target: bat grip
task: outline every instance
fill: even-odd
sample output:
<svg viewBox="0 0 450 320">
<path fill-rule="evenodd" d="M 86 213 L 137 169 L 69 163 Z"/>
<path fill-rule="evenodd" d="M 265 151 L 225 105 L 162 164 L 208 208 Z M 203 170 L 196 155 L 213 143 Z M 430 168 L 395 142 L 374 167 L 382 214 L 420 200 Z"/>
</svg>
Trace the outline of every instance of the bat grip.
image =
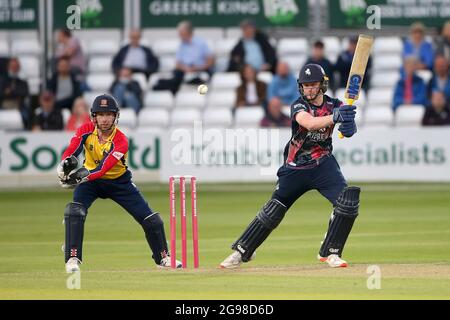
<svg viewBox="0 0 450 320">
<path fill-rule="evenodd" d="M 347 99 L 347 105 L 353 105 L 353 104 L 355 100 L 353 99 Z M 343 139 L 344 137 L 342 133 L 340 132 L 339 131 L 338 135 L 340 139 Z"/>
</svg>

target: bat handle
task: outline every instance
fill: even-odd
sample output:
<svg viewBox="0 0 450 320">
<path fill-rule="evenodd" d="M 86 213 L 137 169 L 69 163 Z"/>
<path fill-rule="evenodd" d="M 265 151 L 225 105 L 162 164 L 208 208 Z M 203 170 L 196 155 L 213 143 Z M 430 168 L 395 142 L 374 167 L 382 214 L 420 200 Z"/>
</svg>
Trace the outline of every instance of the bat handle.
<svg viewBox="0 0 450 320">
<path fill-rule="evenodd" d="M 347 99 L 347 105 L 353 105 L 353 104 L 355 100 L 353 99 Z M 340 132 L 339 131 L 338 135 L 340 139 L 343 139 L 344 137 L 342 133 Z"/>
</svg>

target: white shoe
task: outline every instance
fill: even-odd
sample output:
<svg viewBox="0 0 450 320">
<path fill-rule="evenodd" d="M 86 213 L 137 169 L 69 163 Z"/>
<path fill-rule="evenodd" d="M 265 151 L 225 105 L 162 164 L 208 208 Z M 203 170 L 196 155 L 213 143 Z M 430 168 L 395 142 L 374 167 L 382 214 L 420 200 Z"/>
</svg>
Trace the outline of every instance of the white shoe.
<svg viewBox="0 0 450 320">
<path fill-rule="evenodd" d="M 66 271 L 68 273 L 78 272 L 80 271 L 80 267 L 81 262 L 78 258 L 74 257 L 72 257 L 67 261 L 65 265 Z"/>
<path fill-rule="evenodd" d="M 239 267 L 243 262 L 241 253 L 236 250 L 231 254 L 221 263 L 220 263 L 219 267 L 223 269 L 234 269 Z M 256 255 L 255 251 L 250 258 L 249 261 L 253 260 Z"/>
<path fill-rule="evenodd" d="M 348 267 L 348 263 L 336 254 L 332 254 L 327 257 L 321 257 L 319 254 L 317 257 L 319 261 L 323 262 L 327 262 L 330 267 L 335 268 L 343 268 Z"/>
<path fill-rule="evenodd" d="M 161 261 L 159 266 L 157 267 L 162 268 L 171 268 L 171 260 L 170 256 L 165 256 Z M 176 260 L 176 268 L 182 268 L 182 263 L 180 261 Z"/>
</svg>

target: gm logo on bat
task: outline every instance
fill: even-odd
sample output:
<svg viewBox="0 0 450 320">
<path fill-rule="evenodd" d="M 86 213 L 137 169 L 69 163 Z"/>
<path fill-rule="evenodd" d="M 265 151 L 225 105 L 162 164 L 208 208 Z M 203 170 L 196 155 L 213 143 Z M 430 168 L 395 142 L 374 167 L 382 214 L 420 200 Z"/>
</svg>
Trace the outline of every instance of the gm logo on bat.
<svg viewBox="0 0 450 320">
<path fill-rule="evenodd" d="M 354 99 L 358 94 L 359 93 L 362 81 L 362 77 L 360 75 L 356 74 L 355 74 L 350 77 L 348 86 L 347 91 L 347 93 L 350 99 Z"/>
</svg>

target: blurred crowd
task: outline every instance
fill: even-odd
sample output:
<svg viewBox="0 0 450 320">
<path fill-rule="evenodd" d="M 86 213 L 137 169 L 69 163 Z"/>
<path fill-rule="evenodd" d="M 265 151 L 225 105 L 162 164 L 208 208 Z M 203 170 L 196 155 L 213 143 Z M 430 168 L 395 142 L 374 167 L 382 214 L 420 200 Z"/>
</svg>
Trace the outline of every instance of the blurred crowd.
<svg viewBox="0 0 450 320">
<path fill-rule="evenodd" d="M 58 30 L 56 38 L 56 46 L 47 83 L 33 106 L 27 82 L 19 76 L 21 67 L 18 57 L 10 57 L 6 64 L 6 71 L 0 75 L 0 109 L 16 109 L 20 111 L 25 130 L 73 130 L 89 120 L 89 105 L 82 95 L 92 89 L 86 80 L 87 60 L 79 40 L 68 30 Z M 145 88 L 134 78 L 134 74 L 142 74 L 147 80 L 160 69 L 160 60 L 150 47 L 143 44 L 140 30 L 131 30 L 128 41 L 112 58 L 111 69 L 115 77 L 108 90 L 118 101 L 122 108 L 131 109 L 138 115 L 144 107 L 144 96 L 147 92 L 168 91 L 175 96 L 184 84 L 196 85 L 209 82 L 215 71 L 216 58 L 207 41 L 196 35 L 193 25 L 188 21 L 183 21 L 177 27 L 180 43 L 176 53 L 176 64 L 169 77 L 159 79 L 149 88 Z M 229 53 L 227 72 L 239 72 L 240 84 L 236 89 L 234 112 L 238 109 L 259 106 L 265 111 L 260 123 L 260 127 L 290 127 L 289 113 L 282 111 L 299 97 L 296 71 L 292 70 L 289 64 L 278 57 L 276 48 L 271 42 L 269 36 L 257 28 L 253 20 L 245 20 L 240 24 L 241 36 Z M 426 35 L 425 25 L 415 22 L 410 28 L 410 33 L 403 39 L 402 66 L 398 71 L 400 75 L 394 89 L 391 107 L 394 113 L 400 105 L 421 105 L 425 110 L 422 122 L 423 126 L 434 125 L 450 125 L 450 82 L 449 75 L 450 53 L 450 21 L 443 26 L 439 36 L 433 38 Z M 318 40 L 313 42 L 306 63 L 316 63 L 322 66 L 329 78 L 329 86 L 331 92 L 345 87 L 358 38 L 348 38 L 348 44 L 333 64 L 327 56 L 324 41 Z M 372 60 L 369 61 L 363 87 L 367 92 L 371 87 Z M 430 71 L 431 76 L 428 82 L 417 74 L 422 70 Z M 269 81 L 260 81 L 259 73 L 272 73 Z M 63 110 L 70 110 L 68 122 L 63 120 Z"/>
</svg>

